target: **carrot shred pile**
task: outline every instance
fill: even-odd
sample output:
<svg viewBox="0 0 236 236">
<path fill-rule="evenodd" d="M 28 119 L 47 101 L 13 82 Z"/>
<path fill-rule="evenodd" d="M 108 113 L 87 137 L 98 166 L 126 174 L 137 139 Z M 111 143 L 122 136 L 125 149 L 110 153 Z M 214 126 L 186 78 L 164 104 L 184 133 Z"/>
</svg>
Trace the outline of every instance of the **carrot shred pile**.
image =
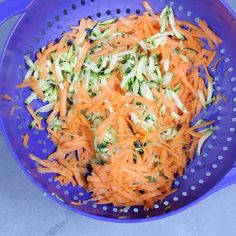
<svg viewBox="0 0 236 236">
<path fill-rule="evenodd" d="M 196 148 L 200 151 L 204 139 L 211 135 L 212 129 L 208 127 L 215 121 L 203 121 L 191 127 L 191 122 L 196 118 L 203 108 L 211 104 L 214 100 L 212 91 L 213 80 L 208 71 L 209 65 L 214 61 L 217 45 L 221 44 L 221 39 L 207 26 L 206 22 L 200 20 L 197 26 L 185 21 L 173 20 L 172 15 L 172 9 L 167 7 L 161 15 L 155 13 L 149 4 L 145 0 L 144 5 L 147 11 L 142 16 L 132 15 L 127 17 L 100 23 L 87 19 L 82 19 L 79 26 L 71 27 L 72 31 L 64 34 L 59 42 L 50 44 L 38 52 L 36 62 L 28 60 L 28 64 L 31 70 L 27 74 L 25 81 L 17 87 L 22 88 L 29 87 L 38 99 L 48 102 L 50 106 L 34 111 L 35 106 L 28 104 L 27 108 L 35 122 L 35 128 L 44 129 L 39 114 L 46 112 L 47 130 L 56 147 L 55 151 L 45 160 L 31 154 L 30 158 L 39 163 L 38 171 L 42 173 L 57 173 L 55 181 L 59 181 L 61 185 L 80 185 L 92 194 L 91 201 L 95 201 L 99 204 L 111 203 L 115 206 L 123 206 L 144 205 L 152 209 L 156 201 L 161 201 L 175 191 L 172 186 L 176 176 L 183 175 L 187 162 L 193 158 Z M 205 79 L 200 76 L 200 69 L 205 71 Z M 52 85 L 49 90 L 44 88 L 50 81 Z M 28 141 L 28 135 L 24 140 L 24 146 Z M 53 96 L 54 100 L 44 100 Z M 206 41 L 210 49 L 206 49 Z M 205 130 L 198 130 L 205 127 Z"/>
</svg>

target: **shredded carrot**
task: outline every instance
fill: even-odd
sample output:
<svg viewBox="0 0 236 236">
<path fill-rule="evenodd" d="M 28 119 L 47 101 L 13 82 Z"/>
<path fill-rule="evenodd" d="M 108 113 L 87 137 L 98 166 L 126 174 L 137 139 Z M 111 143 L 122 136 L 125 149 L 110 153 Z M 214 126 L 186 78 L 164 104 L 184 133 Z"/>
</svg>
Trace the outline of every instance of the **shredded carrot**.
<svg viewBox="0 0 236 236">
<path fill-rule="evenodd" d="M 212 30 L 211 31 L 205 21 L 199 20 L 198 23 L 201 28 L 212 41 L 217 45 L 223 42 L 222 41 Z"/>
<path fill-rule="evenodd" d="M 152 8 L 147 1 L 143 1 L 143 5 L 146 10 L 151 16 L 155 16 L 156 14 L 154 12 Z"/>
<path fill-rule="evenodd" d="M 214 123 L 216 121 L 211 121 L 207 122 L 194 126 L 189 129 L 189 131 L 191 131 L 201 128 L 208 126 Z"/>
<path fill-rule="evenodd" d="M 51 124 L 56 117 L 59 112 L 59 108 L 60 104 L 59 101 L 54 107 L 52 112 L 51 113 L 48 117 L 46 121 L 48 124 Z"/>
<path fill-rule="evenodd" d="M 31 80 L 30 87 L 36 94 L 39 98 L 43 100 L 45 97 L 39 85 L 39 81 L 33 78 Z"/>
<path fill-rule="evenodd" d="M 23 146 L 26 147 L 28 146 L 29 138 L 29 134 L 25 134 L 23 140 Z"/>
<path fill-rule="evenodd" d="M 43 100 L 45 97 L 39 85 L 39 81 L 33 77 L 31 77 L 26 81 L 24 81 L 24 83 L 17 85 L 17 88 L 23 88 L 30 87 L 36 94 L 39 98 Z"/>
<path fill-rule="evenodd" d="M 59 77 L 56 71 L 55 66 L 53 63 L 51 66 L 51 70 L 53 75 L 53 79 L 54 79 L 56 84 L 58 85 L 59 81 Z"/>
<path fill-rule="evenodd" d="M 41 122 L 41 121 L 37 115 L 36 115 L 34 111 L 30 105 L 27 105 L 26 107 L 28 111 L 34 120 L 36 124 L 38 129 L 42 130 L 43 128 Z"/>
<path fill-rule="evenodd" d="M 220 63 L 223 59 L 223 57 L 221 57 L 215 61 L 213 68 L 215 71 L 217 69 Z"/>
<path fill-rule="evenodd" d="M 214 102 L 214 105 L 216 105 L 220 102 L 222 98 L 221 94 L 218 93 L 216 96 L 216 98 Z"/>
<path fill-rule="evenodd" d="M 30 104 L 26 106 L 33 119 L 37 129 L 43 129 L 40 115 L 45 117 L 47 125 L 46 129 L 56 148 L 45 160 L 30 154 L 30 158 L 39 164 L 37 168 L 40 173 L 56 173 L 54 181 L 58 181 L 60 185 L 65 186 L 70 185 L 83 187 L 91 193 L 92 197 L 89 201 L 94 201 L 100 204 L 112 204 L 116 206 L 130 206 L 143 205 L 147 208 L 152 208 L 156 202 L 162 201 L 176 190 L 172 188 L 175 178 L 184 174 L 188 162 L 194 158 L 195 152 L 200 140 L 207 130 L 212 132 L 213 121 L 200 121 L 192 126 L 193 121 L 214 96 L 212 92 L 213 80 L 208 67 L 214 63 L 215 70 L 222 58 L 216 60 L 217 47 L 222 41 L 208 26 L 206 22 L 200 20 L 197 25 L 176 19 L 176 29 L 173 31 L 173 24 L 167 24 L 164 32 L 160 32 L 163 27 L 160 14 L 156 14 L 148 2 L 144 0 L 143 5 L 147 12 L 139 16 L 135 15 L 100 23 L 87 19 L 81 19 L 80 25 L 71 27 L 71 32 L 63 34 L 62 38 L 56 43 L 51 43 L 36 54 L 37 58 L 34 64 L 37 69 L 33 70 L 31 66 L 26 79 L 17 88 L 30 88 L 47 105 L 35 112 Z M 22 145 L 27 146 L 29 141 L 29 135 L 25 134 Z M 215 104 L 225 97 L 218 94 L 215 100 Z M 88 203 L 79 201 L 70 203 L 76 205 Z M 204 77 L 200 75 L 203 68 L 205 72 Z M 46 115 L 39 113 L 41 110 L 45 111 Z M 206 49 L 205 40 L 210 48 Z M 163 38 L 162 33 L 168 33 Z"/>
<path fill-rule="evenodd" d="M 2 96 L 3 99 L 8 101 L 12 101 L 13 103 L 14 99 L 12 97 L 6 94 Z"/>
<path fill-rule="evenodd" d="M 90 48 L 90 43 L 86 41 L 83 45 L 82 47 L 82 51 L 80 55 L 78 55 L 79 59 L 78 61 L 75 69 L 77 73 L 80 73 L 82 65 L 83 65 L 85 58 L 87 53 Z"/>
<path fill-rule="evenodd" d="M 208 68 L 204 65 L 203 67 L 205 71 L 208 81 L 212 83 L 213 81 L 213 79 L 209 73 Z"/>
</svg>

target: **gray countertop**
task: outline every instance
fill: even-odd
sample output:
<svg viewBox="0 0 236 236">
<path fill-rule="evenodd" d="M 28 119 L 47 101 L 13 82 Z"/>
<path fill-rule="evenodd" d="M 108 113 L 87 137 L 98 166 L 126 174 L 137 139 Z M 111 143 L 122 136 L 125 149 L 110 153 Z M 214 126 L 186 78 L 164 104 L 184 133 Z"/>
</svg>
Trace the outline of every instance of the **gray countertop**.
<svg viewBox="0 0 236 236">
<path fill-rule="evenodd" d="M 203 235 L 216 236 L 221 236 L 223 235 L 232 236 L 236 235 L 236 225 L 235 220 L 236 206 L 235 202 L 236 196 L 236 184 L 218 192 L 191 208 L 177 215 L 161 220 L 152 222 L 136 224 L 122 224 L 102 222 L 87 218 L 76 214 L 64 208 L 43 195 L 41 191 L 37 189 L 23 173 L 17 165 L 10 153 L 1 134 L 0 135 L 0 150 L 1 155 L 0 160 L 0 236 L 39 236 L 43 235 L 52 236 L 76 235 L 85 236 L 96 235 L 111 236 L 127 236 L 131 235 L 142 236 L 156 235 L 195 236 Z M 16 18 L 13 18 L 0 27 L 0 47 L 2 47 L 9 31 L 15 23 Z M 228 0 L 228 2 L 236 11 L 236 4 L 235 0 Z"/>
</svg>

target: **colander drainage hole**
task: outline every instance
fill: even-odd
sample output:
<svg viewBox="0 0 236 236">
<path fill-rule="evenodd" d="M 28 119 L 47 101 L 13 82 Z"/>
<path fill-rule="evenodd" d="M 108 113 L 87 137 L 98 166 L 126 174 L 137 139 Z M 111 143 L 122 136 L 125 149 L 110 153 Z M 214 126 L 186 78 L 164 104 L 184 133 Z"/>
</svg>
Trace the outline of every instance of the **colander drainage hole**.
<svg viewBox="0 0 236 236">
<path fill-rule="evenodd" d="M 20 100 L 20 96 L 18 95 L 16 95 L 15 98 L 15 100 Z"/>
<path fill-rule="evenodd" d="M 17 120 L 21 120 L 21 116 L 19 115 L 16 116 Z"/>
<path fill-rule="evenodd" d="M 45 155 L 48 151 L 45 147 L 42 151 Z"/>
<path fill-rule="evenodd" d="M 41 29 L 40 31 L 41 35 L 45 35 L 46 33 L 44 29 Z"/>
<path fill-rule="evenodd" d="M 229 142 L 233 141 L 232 140 L 232 138 L 231 137 L 227 137 L 226 141 L 227 140 Z"/>
<path fill-rule="evenodd" d="M 47 24 L 49 28 L 52 28 L 53 25 L 52 22 L 48 22 Z"/>
<path fill-rule="evenodd" d="M 135 213 L 139 212 L 139 209 L 138 208 L 134 208 L 133 210 Z"/>
<path fill-rule="evenodd" d="M 72 10 L 76 10 L 77 7 L 76 4 L 72 4 L 71 6 Z"/>
<path fill-rule="evenodd" d="M 57 187 L 55 188 L 60 189 L 60 185 L 59 184 L 55 186 Z"/>
<path fill-rule="evenodd" d="M 17 129 L 18 128 L 20 130 L 24 129 L 23 128 L 22 125 L 18 125 Z"/>
<path fill-rule="evenodd" d="M 116 9 L 116 13 L 119 14 L 121 13 L 121 10 L 120 9 Z"/>
<path fill-rule="evenodd" d="M 193 14 L 192 13 L 191 11 L 187 11 L 186 15 L 189 17 Z"/>
<path fill-rule="evenodd" d="M 200 166 L 202 165 L 202 162 L 201 161 L 197 161 L 197 165 Z"/>
<path fill-rule="evenodd" d="M 220 48 L 220 53 L 223 54 L 224 54 L 226 50 L 223 48 L 221 50 Z"/>
<path fill-rule="evenodd" d="M 178 9 L 178 11 L 182 11 L 183 10 L 183 6 L 179 6 Z"/>
<path fill-rule="evenodd" d="M 57 15 L 56 14 L 55 19 L 56 21 L 60 21 L 60 17 Z"/>
<path fill-rule="evenodd" d="M 231 60 L 229 58 L 225 58 L 224 62 L 225 60 L 225 63 L 227 63 Z"/>
<path fill-rule="evenodd" d="M 43 142 L 42 140 L 38 140 L 37 143 L 41 145 Z"/>
<path fill-rule="evenodd" d="M 59 43 L 60 41 L 59 37 L 58 39 L 57 37 L 55 40 L 55 43 Z"/>
<path fill-rule="evenodd" d="M 114 207 L 112 210 L 114 211 L 112 212 L 118 212 L 118 209 Z"/>
<path fill-rule="evenodd" d="M 223 149 L 223 151 L 227 151 L 228 149 L 228 147 L 224 146 Z"/>
<path fill-rule="evenodd" d="M 196 186 L 192 186 L 189 188 L 193 191 L 196 190 Z"/>
<path fill-rule="evenodd" d="M 128 7 L 126 10 L 127 15 L 128 13 L 129 15 L 131 11 Z"/>
<path fill-rule="evenodd" d="M 213 164 L 212 167 L 214 169 L 215 169 L 219 166 L 217 164 Z"/>
<path fill-rule="evenodd" d="M 211 176 L 211 172 L 206 172 L 206 176 L 208 177 Z"/>
<path fill-rule="evenodd" d="M 67 9 L 64 9 L 63 12 L 64 15 L 67 15 L 68 13 Z"/>
<path fill-rule="evenodd" d="M 222 90 L 221 89 L 221 86 L 217 86 L 216 89 L 218 91 Z"/>
<path fill-rule="evenodd" d="M 200 20 L 197 16 L 195 19 L 196 24 L 197 22 L 198 24 L 199 19 Z"/>
<path fill-rule="evenodd" d="M 167 206 L 169 205 L 169 202 L 168 201 L 164 201 L 164 205 Z"/>
<path fill-rule="evenodd" d="M 230 81 L 231 79 L 231 82 L 234 82 L 236 79 L 236 77 L 231 77 Z"/>
<path fill-rule="evenodd" d="M 129 209 L 129 207 L 125 208 L 123 211 L 124 213 L 128 213 Z"/>
<path fill-rule="evenodd" d="M 209 155 L 207 153 L 203 153 L 203 157 L 205 158 Z M 209 147 L 208 146 L 208 148 L 209 148 Z"/>
<path fill-rule="evenodd" d="M 182 178 L 185 180 L 189 179 L 188 178 L 188 177 L 185 173 L 185 176 L 184 174 Z"/>
<path fill-rule="evenodd" d="M 212 149 L 213 147 L 212 143 L 211 145 L 210 143 L 208 146 L 209 149 Z M 206 154 L 205 152 L 204 154 Z"/>
<path fill-rule="evenodd" d="M 175 180 L 174 183 L 177 187 L 179 184 L 180 184 L 178 180 Z"/>
<path fill-rule="evenodd" d="M 173 201 L 177 202 L 179 199 L 179 198 L 175 196 L 174 198 L 173 196 Z"/>
<path fill-rule="evenodd" d="M 48 180 L 48 182 L 53 182 L 53 177 L 49 177 Z"/>
<path fill-rule="evenodd" d="M 201 184 L 205 183 L 204 182 L 204 180 L 203 179 L 199 179 L 198 183 Z"/>
<path fill-rule="evenodd" d="M 81 3 L 82 7 L 83 6 L 86 4 L 84 0 L 82 0 Z"/>
</svg>

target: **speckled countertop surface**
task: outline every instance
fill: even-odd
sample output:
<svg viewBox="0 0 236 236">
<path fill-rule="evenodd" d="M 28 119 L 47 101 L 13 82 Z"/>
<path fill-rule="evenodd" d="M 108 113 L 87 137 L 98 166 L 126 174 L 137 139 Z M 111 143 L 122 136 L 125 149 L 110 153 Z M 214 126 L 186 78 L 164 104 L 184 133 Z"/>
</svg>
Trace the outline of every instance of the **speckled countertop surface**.
<svg viewBox="0 0 236 236">
<path fill-rule="evenodd" d="M 163 236 L 167 235 L 184 236 L 220 236 L 224 235 L 229 236 L 236 236 L 236 223 L 235 219 L 236 207 L 235 201 L 236 197 L 236 185 L 231 186 L 218 192 L 191 208 L 179 214 L 159 221 L 137 224 L 122 224 L 101 222 L 78 215 L 64 208 L 43 195 L 41 191 L 37 189 L 23 173 L 12 158 L 3 138 L 0 133 L 0 236 L 58 236 L 71 235 L 88 236 L 92 235 L 95 236 L 124 236 L 144 236 L 154 235 Z M 9 31 L 13 25 L 16 19 L 12 19 L 0 27 L 0 48 L 2 47 Z M 236 0 L 228 0 L 227 2 L 236 10 Z"/>
</svg>

